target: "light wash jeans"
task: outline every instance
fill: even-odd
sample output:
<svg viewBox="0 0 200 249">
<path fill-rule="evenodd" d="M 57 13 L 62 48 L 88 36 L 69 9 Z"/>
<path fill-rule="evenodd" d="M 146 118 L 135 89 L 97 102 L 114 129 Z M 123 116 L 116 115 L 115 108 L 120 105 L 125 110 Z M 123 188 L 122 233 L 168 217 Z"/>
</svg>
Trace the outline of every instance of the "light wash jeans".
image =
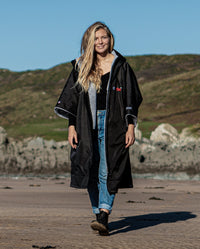
<svg viewBox="0 0 200 249">
<path fill-rule="evenodd" d="M 91 168 L 90 179 L 88 189 L 88 191 L 90 199 L 92 205 L 93 213 L 96 214 L 100 213 L 100 209 L 107 209 L 111 213 L 114 200 L 115 194 L 110 195 L 107 189 L 107 166 L 105 156 L 104 132 L 104 124 L 106 112 L 105 110 L 98 110 L 97 113 L 97 130 L 93 135 L 93 143 L 94 147 L 93 151 L 94 155 L 94 161 L 92 169 Z"/>
</svg>

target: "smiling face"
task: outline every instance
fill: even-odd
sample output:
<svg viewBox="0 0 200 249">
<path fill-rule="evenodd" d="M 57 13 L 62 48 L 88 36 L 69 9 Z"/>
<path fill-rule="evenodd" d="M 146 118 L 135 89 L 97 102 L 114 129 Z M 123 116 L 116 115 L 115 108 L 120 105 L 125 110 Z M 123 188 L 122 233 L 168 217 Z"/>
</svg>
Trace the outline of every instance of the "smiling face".
<svg viewBox="0 0 200 249">
<path fill-rule="evenodd" d="M 103 28 L 101 28 L 95 32 L 95 39 L 94 46 L 95 52 L 99 54 L 104 55 L 108 53 L 109 53 L 110 43 L 110 38 L 107 33 Z"/>
</svg>

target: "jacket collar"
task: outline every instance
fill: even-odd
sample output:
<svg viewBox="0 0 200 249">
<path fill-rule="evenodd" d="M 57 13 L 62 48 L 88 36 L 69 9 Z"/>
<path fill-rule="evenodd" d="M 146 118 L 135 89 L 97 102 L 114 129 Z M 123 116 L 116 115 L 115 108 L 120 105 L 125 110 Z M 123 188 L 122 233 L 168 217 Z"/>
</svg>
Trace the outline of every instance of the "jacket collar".
<svg viewBox="0 0 200 249">
<path fill-rule="evenodd" d="M 118 59 L 120 59 L 122 61 L 126 61 L 126 58 L 120 54 L 117 50 L 113 49 L 112 53 L 113 55 L 118 57 Z"/>
<path fill-rule="evenodd" d="M 112 53 L 116 58 L 117 56 L 119 60 L 120 59 L 122 61 L 126 61 L 126 58 L 120 54 L 117 50 L 113 49 Z M 77 59 L 75 59 L 71 61 L 73 67 L 76 71 L 78 69 L 78 65 L 76 63 Z"/>
</svg>

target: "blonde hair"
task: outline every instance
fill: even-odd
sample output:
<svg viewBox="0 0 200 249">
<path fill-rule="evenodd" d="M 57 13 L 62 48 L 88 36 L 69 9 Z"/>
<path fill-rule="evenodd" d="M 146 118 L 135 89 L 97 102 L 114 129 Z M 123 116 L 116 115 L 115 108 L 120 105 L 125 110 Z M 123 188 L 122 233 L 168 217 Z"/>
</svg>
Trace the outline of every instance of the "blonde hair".
<svg viewBox="0 0 200 249">
<path fill-rule="evenodd" d="M 114 39 L 113 35 L 109 29 L 104 23 L 100 22 L 96 22 L 90 26 L 85 32 L 82 38 L 81 47 L 81 55 L 78 60 L 77 63 L 79 66 L 79 73 L 77 82 L 81 85 L 84 91 L 87 92 L 89 88 L 90 82 L 92 82 L 95 84 L 97 92 L 101 91 L 100 90 L 101 84 L 101 78 L 102 72 L 100 68 L 98 67 L 97 62 L 96 56 L 94 48 L 95 34 L 99 29 L 104 29 L 107 33 L 108 37 L 110 38 L 109 51 L 110 52 L 112 52 L 114 45 Z"/>
</svg>

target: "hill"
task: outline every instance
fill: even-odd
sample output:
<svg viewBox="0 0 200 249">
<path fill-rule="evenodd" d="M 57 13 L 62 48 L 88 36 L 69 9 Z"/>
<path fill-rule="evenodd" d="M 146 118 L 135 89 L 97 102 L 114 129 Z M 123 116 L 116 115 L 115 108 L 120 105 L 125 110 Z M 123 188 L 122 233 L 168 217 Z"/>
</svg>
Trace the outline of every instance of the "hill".
<svg viewBox="0 0 200 249">
<path fill-rule="evenodd" d="M 146 55 L 142 56 L 130 56 L 126 57 L 137 76 L 144 99 L 139 112 L 139 126 L 147 138 L 153 128 L 163 122 L 168 122 L 175 126 L 179 130 L 185 127 L 198 123 L 200 114 L 200 55 L 174 55 L 170 56 L 164 55 Z M 6 128 L 9 136 L 17 138 L 23 138 L 27 136 L 41 136 L 47 139 L 65 140 L 67 136 L 66 131 L 67 121 L 56 116 L 53 111 L 54 106 L 69 74 L 72 68 L 71 63 L 63 63 L 47 70 L 39 70 L 20 72 L 14 72 L 4 69 L 0 69 L 0 125 Z"/>
</svg>

